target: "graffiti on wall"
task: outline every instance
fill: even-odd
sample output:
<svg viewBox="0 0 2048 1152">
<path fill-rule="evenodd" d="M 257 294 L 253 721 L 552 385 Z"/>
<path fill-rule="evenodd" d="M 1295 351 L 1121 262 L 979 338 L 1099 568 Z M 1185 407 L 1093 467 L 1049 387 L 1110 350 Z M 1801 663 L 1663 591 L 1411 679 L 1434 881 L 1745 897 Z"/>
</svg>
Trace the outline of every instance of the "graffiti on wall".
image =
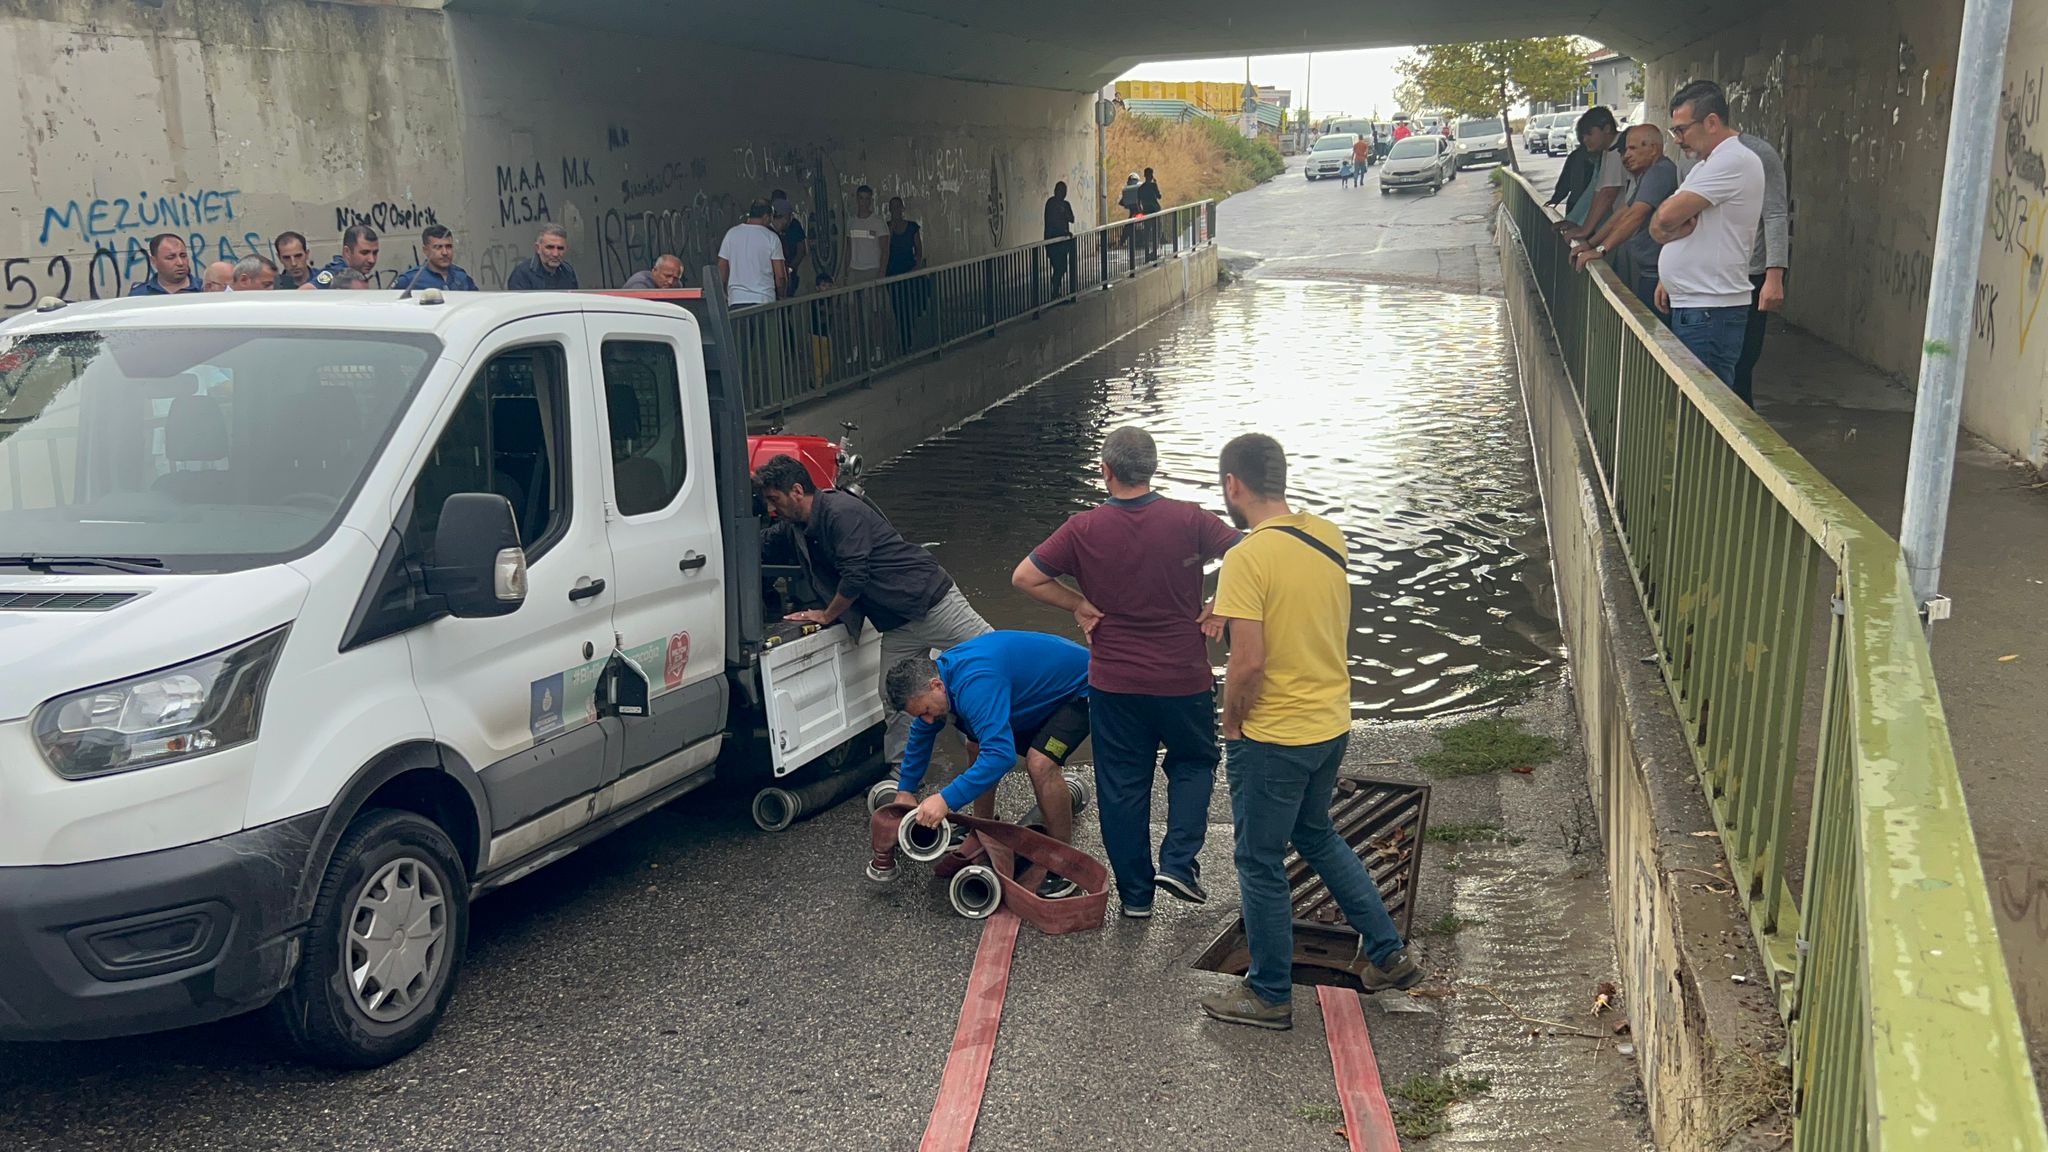
<svg viewBox="0 0 2048 1152">
<path fill-rule="evenodd" d="M 379 232 L 419 230 L 441 222 L 435 208 L 408 203 L 400 204 L 390 201 L 377 201 L 360 208 L 345 205 L 335 208 L 335 234 L 339 235 L 354 226 L 368 226 Z"/>
<path fill-rule="evenodd" d="M 2032 68 L 2007 77 L 2000 99 L 2000 155 L 1991 186 L 1987 225 L 1990 244 L 1985 257 L 1984 280 L 1976 286 L 1973 334 L 1995 351 L 2000 333 L 1997 322 L 2001 297 L 2010 297 L 2018 352 L 2025 352 L 2043 292 L 2043 203 L 2048 196 L 2048 168 L 2031 138 L 2040 121 L 2044 83 L 2048 78 L 2048 69 Z"/>
</svg>

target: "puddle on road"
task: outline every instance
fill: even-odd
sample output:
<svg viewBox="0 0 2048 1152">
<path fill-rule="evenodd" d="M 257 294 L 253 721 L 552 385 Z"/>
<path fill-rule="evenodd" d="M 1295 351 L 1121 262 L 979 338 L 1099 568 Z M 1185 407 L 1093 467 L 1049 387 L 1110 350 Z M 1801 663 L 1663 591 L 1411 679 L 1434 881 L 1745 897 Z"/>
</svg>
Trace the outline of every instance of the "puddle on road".
<svg viewBox="0 0 2048 1152">
<path fill-rule="evenodd" d="M 1456 709 L 1470 696 L 1465 680 L 1476 671 L 1541 671 L 1553 665 L 1557 650 L 1540 511 L 1500 305 L 1491 298 L 1399 287 L 1266 279 L 1211 294 L 1048 379 L 951 433 L 927 441 L 873 476 L 869 490 L 907 537 L 929 544 L 992 625 L 1073 632 L 1072 620 L 1015 593 L 1008 583 L 1013 566 L 1069 515 L 1104 498 L 1095 475 L 1101 441 L 1116 426 L 1141 423 L 1159 442 L 1161 491 L 1223 511 L 1215 470 L 1217 450 L 1240 431 L 1275 434 L 1289 453 L 1291 501 L 1340 525 L 1349 540 L 1353 609 L 1350 657 L 1355 717 L 1414 718 Z"/>
</svg>

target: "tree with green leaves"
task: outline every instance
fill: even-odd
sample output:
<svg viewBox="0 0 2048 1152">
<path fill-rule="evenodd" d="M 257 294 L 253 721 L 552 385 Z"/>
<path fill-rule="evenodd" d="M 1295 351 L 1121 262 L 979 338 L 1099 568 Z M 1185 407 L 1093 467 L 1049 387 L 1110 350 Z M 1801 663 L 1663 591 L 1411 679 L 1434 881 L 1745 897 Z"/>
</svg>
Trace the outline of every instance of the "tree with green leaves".
<svg viewBox="0 0 2048 1152">
<path fill-rule="evenodd" d="M 1587 85 L 1591 77 L 1580 42 L 1571 36 L 1423 46 L 1396 66 L 1404 87 L 1412 86 L 1429 105 L 1448 107 L 1461 117 L 1499 117 L 1508 126 L 1508 107 L 1527 100 L 1568 100 Z M 1516 165 L 1516 152 L 1510 139 L 1510 165 Z"/>
</svg>

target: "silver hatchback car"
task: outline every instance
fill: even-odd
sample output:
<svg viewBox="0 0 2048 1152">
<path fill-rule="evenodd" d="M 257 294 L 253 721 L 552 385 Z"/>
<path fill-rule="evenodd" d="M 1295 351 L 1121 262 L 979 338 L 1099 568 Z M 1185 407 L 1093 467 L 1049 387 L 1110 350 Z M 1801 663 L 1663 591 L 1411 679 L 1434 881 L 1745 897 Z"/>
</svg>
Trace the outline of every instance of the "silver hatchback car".
<svg viewBox="0 0 2048 1152">
<path fill-rule="evenodd" d="M 1432 134 L 1408 137 L 1393 144 L 1379 170 L 1379 188 L 1383 195 L 1400 190 L 1428 189 L 1433 192 L 1439 190 L 1457 175 L 1456 155 L 1450 139 Z"/>
</svg>

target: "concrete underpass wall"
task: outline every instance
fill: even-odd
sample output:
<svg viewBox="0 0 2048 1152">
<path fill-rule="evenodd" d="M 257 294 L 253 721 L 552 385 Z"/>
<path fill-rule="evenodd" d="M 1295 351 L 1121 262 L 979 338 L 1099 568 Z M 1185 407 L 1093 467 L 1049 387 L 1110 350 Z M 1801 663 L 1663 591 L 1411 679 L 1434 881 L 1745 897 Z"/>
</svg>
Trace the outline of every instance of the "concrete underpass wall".
<svg viewBox="0 0 2048 1152">
<path fill-rule="evenodd" d="M 413 235 L 386 247 L 385 262 L 406 261 L 418 230 L 436 212 L 460 228 L 464 200 L 452 64 L 440 13 L 401 6 L 216 0 L 165 0 L 159 5 L 108 0 L 11 0 L 0 11 L 0 152 L 9 158 L 0 177 L 0 311 L 15 312 L 44 294 L 114 297 L 148 276 L 145 237 L 166 230 L 186 235 L 197 262 L 268 251 L 274 232 L 293 227 L 312 237 L 317 258 L 326 259 L 345 223 L 363 217 Z"/>
<path fill-rule="evenodd" d="M 1659 1148 L 1671 1152 L 1718 1149 L 1748 1123 L 1757 1092 L 1754 1070 L 1769 1067 L 1786 1042 L 1773 1003 L 1752 975 L 1762 970 L 1744 916 L 1729 894 L 1710 892 L 1700 879 L 1726 874 L 1717 841 L 1689 834 L 1714 827 L 1679 721 L 1658 672 L 1639 658 L 1656 649 L 1618 542 L 1610 530 L 1577 400 L 1558 353 L 1551 325 L 1505 217 L 1499 227 L 1506 297 L 1539 479 L 1579 722 L 1585 737 L 1590 789 L 1600 818 L 1617 950 L 1649 1118 Z"/>
<path fill-rule="evenodd" d="M 1786 161 L 1793 197 L 1794 241 L 1786 318 L 1910 384 L 1917 376 L 1935 237 L 1962 6 L 1961 0 L 1883 0 L 1876 2 L 1786 0 L 1757 18 L 1647 64 L 1646 90 L 1652 120 L 1668 123 L 1668 95 L 1685 80 L 1711 76 L 1729 87 L 1737 124 L 1772 141 Z M 2048 465 L 2048 336 L 2033 338 L 2042 293 L 2043 223 L 2048 216 L 2048 171 L 2042 160 L 2043 88 L 2048 79 L 2048 7 L 2018 3 L 2014 12 L 1968 367 L 1963 420 L 1972 430 L 2039 467 Z"/>
<path fill-rule="evenodd" d="M 342 228 L 361 221 L 386 233 L 380 271 L 388 277 L 414 263 L 419 229 L 436 221 L 456 229 L 459 261 L 487 287 L 500 287 L 544 220 L 563 224 L 584 286 L 616 286 L 665 250 L 682 254 L 692 283 L 748 200 L 780 186 L 791 194 L 822 258 L 832 265 L 856 184 L 906 198 L 933 265 L 1039 238 L 1043 197 L 1063 178 L 1077 207 L 1094 204 L 1092 94 L 973 83 L 742 52 L 707 44 L 441 12 L 439 0 L 12 0 L 0 6 L 0 148 L 19 159 L 0 180 L 0 311 L 17 311 L 45 294 L 113 296 L 149 275 L 144 238 L 165 229 L 187 235 L 197 261 L 268 252 L 271 236 L 287 227 L 307 234 L 318 263 L 335 253 Z"/>
<path fill-rule="evenodd" d="M 535 228 L 542 219 L 561 224 L 570 232 L 572 260 L 585 286 L 615 286 L 666 250 L 682 254 L 692 284 L 750 198 L 781 188 L 790 194 L 813 242 L 807 285 L 821 256 L 831 264 L 859 183 L 873 185 L 880 205 L 901 194 L 910 217 L 922 223 L 928 260 L 934 265 L 1041 238 L 1042 200 L 1064 179 L 1077 206 L 1093 204 L 1094 136 L 1090 94 L 972 83 L 745 52 L 709 45 L 457 14 L 450 19 L 463 111 L 464 167 L 470 192 L 471 269 L 485 285 L 500 283 L 511 264 L 532 254 Z"/>
</svg>

